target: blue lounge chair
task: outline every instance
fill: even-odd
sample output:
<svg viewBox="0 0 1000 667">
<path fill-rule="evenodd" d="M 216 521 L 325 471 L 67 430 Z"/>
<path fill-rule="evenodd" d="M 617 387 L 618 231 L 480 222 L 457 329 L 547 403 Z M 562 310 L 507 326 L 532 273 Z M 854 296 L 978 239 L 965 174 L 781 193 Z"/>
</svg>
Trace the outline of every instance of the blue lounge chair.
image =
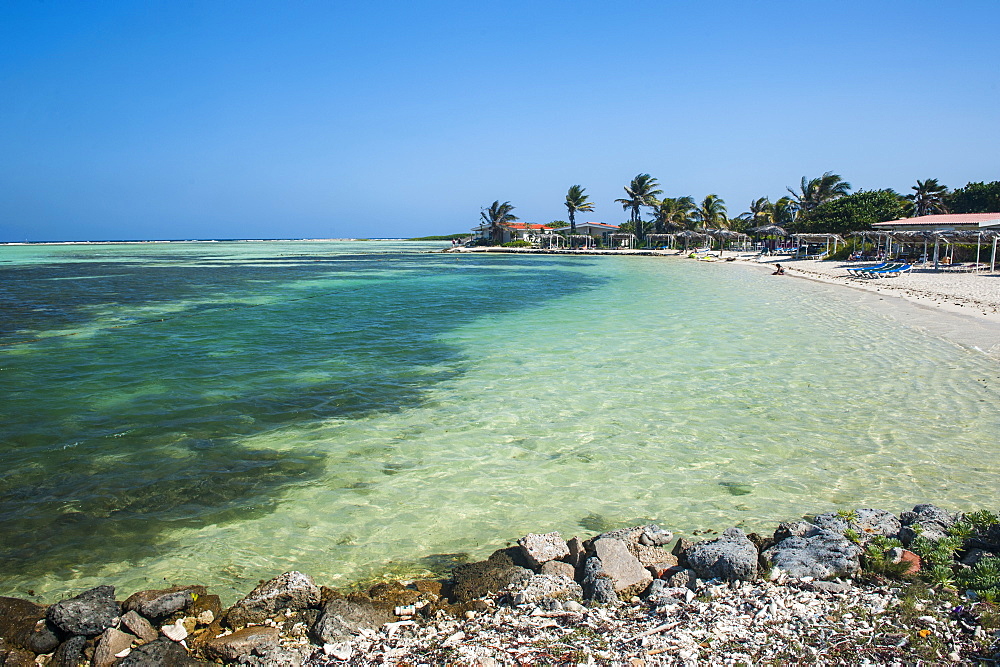
<svg viewBox="0 0 1000 667">
<path fill-rule="evenodd" d="M 857 267 L 853 267 L 847 268 L 847 271 L 856 275 L 867 272 L 880 270 L 889 267 L 893 263 L 884 262 L 880 264 Z"/>
<path fill-rule="evenodd" d="M 903 264 L 890 269 L 881 270 L 872 273 L 870 277 L 892 277 L 897 276 L 902 273 L 908 272 L 912 270 L 912 265 L 908 264 Z"/>
</svg>

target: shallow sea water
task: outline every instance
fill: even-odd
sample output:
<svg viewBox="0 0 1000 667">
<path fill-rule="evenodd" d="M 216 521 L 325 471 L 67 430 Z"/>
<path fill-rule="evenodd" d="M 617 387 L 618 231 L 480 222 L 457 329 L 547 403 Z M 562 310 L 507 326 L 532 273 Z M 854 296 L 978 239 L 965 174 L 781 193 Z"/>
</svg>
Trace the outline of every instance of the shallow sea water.
<svg viewBox="0 0 1000 667">
<path fill-rule="evenodd" d="M 468 557 L 482 556 L 527 532 L 561 531 L 567 538 L 652 519 L 679 533 L 739 525 L 763 529 L 806 513 L 870 505 L 898 512 L 922 501 L 958 508 L 995 507 L 999 370 L 996 359 L 906 325 L 870 295 L 801 280 L 774 278 L 756 267 L 700 263 L 669 258 L 430 254 L 440 244 L 388 242 L 273 242 L 0 247 L 0 589 L 0 593 L 51 599 L 101 583 L 116 583 L 121 594 L 167 583 L 207 583 L 230 600 L 280 571 L 299 568 L 327 585 L 344 586 L 379 574 L 419 575 Z"/>
</svg>

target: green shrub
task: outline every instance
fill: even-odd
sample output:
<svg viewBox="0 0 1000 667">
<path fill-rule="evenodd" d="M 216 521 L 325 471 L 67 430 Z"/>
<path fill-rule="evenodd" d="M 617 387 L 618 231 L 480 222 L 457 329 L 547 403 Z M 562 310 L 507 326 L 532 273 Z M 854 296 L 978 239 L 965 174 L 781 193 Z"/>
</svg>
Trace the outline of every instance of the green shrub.
<svg viewBox="0 0 1000 667">
<path fill-rule="evenodd" d="M 910 567 L 910 563 L 903 561 L 895 563 L 890 560 L 889 553 L 893 548 L 902 547 L 901 542 L 894 538 L 889 538 L 883 535 L 876 535 L 866 546 L 863 555 L 865 571 L 895 578 L 901 578 L 906 575 Z"/>
<path fill-rule="evenodd" d="M 519 247 L 531 247 L 532 245 L 530 242 L 522 240 L 514 240 L 502 244 L 502 247 L 518 248 Z"/>
<path fill-rule="evenodd" d="M 997 602 L 1000 598 L 1000 557 L 992 556 L 986 556 L 973 566 L 960 572 L 957 577 L 958 583 L 964 588 L 973 590 L 980 598 L 989 602 Z"/>
</svg>

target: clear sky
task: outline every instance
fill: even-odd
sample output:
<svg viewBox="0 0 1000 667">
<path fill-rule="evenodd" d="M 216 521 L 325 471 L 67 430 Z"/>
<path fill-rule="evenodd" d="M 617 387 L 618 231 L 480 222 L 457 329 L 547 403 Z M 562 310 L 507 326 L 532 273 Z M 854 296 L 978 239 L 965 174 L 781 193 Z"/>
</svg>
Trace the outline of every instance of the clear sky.
<svg viewBox="0 0 1000 667">
<path fill-rule="evenodd" d="M 759 196 L 779 197 L 801 178 L 832 170 L 860 189 L 890 187 L 906 193 L 917 179 L 937 178 L 950 187 L 1000 179 L 1000 8 L 999 1 L 643 1 L 305 2 L 3 0 L 0 4 L 0 241 L 186 238 L 391 237 L 466 232 L 492 200 L 510 201 L 523 221 L 566 219 L 562 202 L 569 185 L 582 184 L 597 206 L 590 219 L 618 224 L 628 217 L 614 201 L 636 173 L 651 173 L 669 196 L 719 194 L 735 216 Z"/>
</svg>

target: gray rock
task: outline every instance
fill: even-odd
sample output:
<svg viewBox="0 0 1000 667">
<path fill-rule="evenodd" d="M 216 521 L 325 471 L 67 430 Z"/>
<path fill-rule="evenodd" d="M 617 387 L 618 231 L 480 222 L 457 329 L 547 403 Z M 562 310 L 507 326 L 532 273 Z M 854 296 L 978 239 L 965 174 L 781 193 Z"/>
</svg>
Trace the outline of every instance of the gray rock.
<svg viewBox="0 0 1000 667">
<path fill-rule="evenodd" d="M 609 604 L 619 602 L 613 579 L 604 571 L 600 558 L 593 556 L 587 559 L 583 567 L 583 574 L 581 584 L 585 599 L 600 604 Z"/>
<path fill-rule="evenodd" d="M 678 570 L 670 573 L 664 579 L 666 585 L 672 588 L 677 588 L 686 587 L 692 590 L 696 588 L 697 573 L 693 570 L 685 568 L 678 568 Z"/>
<path fill-rule="evenodd" d="M 207 593 L 204 586 L 179 586 L 166 589 L 141 591 L 130 596 L 125 601 L 121 607 L 126 611 L 134 611 L 146 618 L 155 621 L 165 618 L 192 605 L 196 597 Z"/>
<path fill-rule="evenodd" d="M 55 652 L 49 665 L 52 667 L 77 667 L 85 660 L 83 651 L 86 644 L 87 638 L 81 635 L 70 638 L 61 644 Z"/>
<path fill-rule="evenodd" d="M 971 549 L 961 558 L 961 563 L 968 566 L 974 566 L 979 563 L 982 559 L 988 555 L 987 551 L 980 549 Z"/>
<path fill-rule="evenodd" d="M 627 598 L 640 593 L 646 589 L 653 579 L 652 575 L 646 568 L 629 550 L 625 543 L 619 539 L 609 538 L 603 538 L 595 540 L 592 546 L 594 555 L 600 560 L 604 574 L 610 577 L 613 581 L 616 593 Z"/>
<path fill-rule="evenodd" d="M 866 544 L 877 535 L 894 538 L 898 536 L 901 526 L 900 520 L 892 514 L 886 511 L 877 509 L 862 508 L 854 511 L 854 518 L 846 519 L 835 513 L 825 513 L 814 518 L 814 524 L 817 528 L 843 534 L 849 529 L 857 533 L 862 544 Z"/>
<path fill-rule="evenodd" d="M 585 560 L 586 554 L 586 550 L 583 541 L 578 537 L 575 536 L 567 542 L 567 547 L 570 554 L 564 559 L 575 568 L 580 568 Z"/>
<path fill-rule="evenodd" d="M 805 586 L 810 590 L 831 593 L 846 593 L 851 591 L 854 588 L 849 584 L 832 581 L 819 580 L 811 582 Z"/>
<path fill-rule="evenodd" d="M 488 560 L 460 565 L 453 572 L 454 585 L 452 591 L 453 598 L 459 602 L 469 602 L 488 595 L 498 594 L 507 590 L 510 585 L 525 581 L 533 575 L 533 571 L 516 565 L 508 553 L 497 551 Z"/>
<path fill-rule="evenodd" d="M 105 629 L 118 624 L 120 612 L 118 603 L 114 600 L 114 586 L 98 586 L 70 599 L 63 600 L 49 607 L 46 617 L 57 629 L 69 635 L 79 635 L 89 637 L 100 635 Z"/>
<path fill-rule="evenodd" d="M 49 653 L 59 645 L 60 639 L 54 631 L 53 627 L 45 622 L 46 610 L 43 606 L 19 598 L 0 597 L 0 637 L 6 640 L 10 645 L 37 653 Z"/>
<path fill-rule="evenodd" d="M 793 522 L 787 522 L 779 524 L 772 537 L 776 543 L 788 538 L 789 537 L 803 537 L 817 528 L 812 524 L 805 521 L 797 521 Z"/>
<path fill-rule="evenodd" d="M 649 524 L 629 527 L 603 533 L 589 541 L 593 543 L 600 539 L 616 539 L 625 542 L 640 544 L 647 546 L 662 546 L 670 543 L 673 539 L 673 534 L 655 524 Z"/>
<path fill-rule="evenodd" d="M 839 576 L 851 576 L 859 571 L 861 548 L 838 533 L 821 529 L 806 537 L 789 537 L 764 552 L 764 557 L 775 567 L 794 578 L 811 577 L 818 579 L 826 579 Z"/>
<path fill-rule="evenodd" d="M 58 630 L 50 621 L 46 620 L 36 625 L 35 631 L 26 637 L 25 648 L 37 654 L 43 654 L 50 653 L 56 649 L 61 641 Z"/>
<path fill-rule="evenodd" d="M 650 585 L 644 593 L 644 596 L 647 597 L 655 595 L 665 589 L 670 587 L 668 583 L 664 580 L 660 579 L 655 579 Z"/>
<path fill-rule="evenodd" d="M 519 539 L 518 543 L 531 567 L 537 571 L 546 562 L 569 556 L 570 552 L 566 543 L 558 532 L 543 534 L 537 534 L 531 533 Z"/>
<path fill-rule="evenodd" d="M 678 559 L 678 564 L 684 566 L 688 566 L 684 555 L 695 543 L 681 536 L 674 545 L 670 552 Z"/>
<path fill-rule="evenodd" d="M 132 635 L 121 631 L 115 628 L 109 628 L 102 635 L 95 650 L 90 667 L 110 667 L 117 659 L 115 655 L 131 647 L 132 643 L 136 638 Z"/>
<path fill-rule="evenodd" d="M 230 609 L 226 617 L 226 622 L 229 627 L 236 628 L 255 623 L 260 623 L 286 609 L 297 611 L 320 605 L 320 591 L 311 577 L 300 572 L 292 571 L 282 574 L 258 586 Z"/>
<path fill-rule="evenodd" d="M 537 574 L 533 576 L 525 583 L 512 586 L 509 593 L 510 600 L 514 604 L 520 604 L 533 603 L 548 598 L 563 600 L 568 599 L 580 600 L 583 596 L 583 590 L 580 584 L 576 583 L 572 578 L 560 575 Z"/>
<path fill-rule="evenodd" d="M 280 634 L 278 628 L 267 626 L 255 626 L 235 631 L 231 634 L 215 638 L 205 642 L 203 650 L 206 656 L 230 662 L 234 662 L 243 656 L 248 656 L 254 653 L 262 653 L 277 646 Z"/>
<path fill-rule="evenodd" d="M 255 654 L 242 656 L 239 660 L 239 665 L 249 667 L 300 667 L 307 665 L 320 663 L 309 661 L 316 648 L 310 645 L 302 646 L 284 647 L 280 646 L 259 649 Z M 330 657 L 337 657 L 337 653 L 332 653 Z M 350 660 L 349 654 L 345 660 Z M 345 645 L 349 647 L 350 643 Z"/>
<path fill-rule="evenodd" d="M 349 640 L 363 629 L 377 630 L 386 623 L 396 621 L 392 606 L 366 601 L 359 601 L 343 599 L 333 599 L 325 606 L 322 614 L 312 629 L 312 635 L 320 644 L 335 643 Z"/>
<path fill-rule="evenodd" d="M 756 577 L 758 556 L 756 548 L 740 528 L 729 528 L 720 537 L 714 540 L 696 543 L 684 553 L 688 565 L 703 579 L 717 578 L 726 581 L 747 581 Z"/>
<path fill-rule="evenodd" d="M 917 536 L 921 535 L 930 540 L 937 541 L 947 536 L 947 532 L 961 517 L 961 513 L 953 513 L 930 504 L 919 504 L 914 507 L 912 511 L 904 512 L 900 515 L 902 526 L 899 533 L 899 538 L 905 546 L 909 546 Z"/>
<path fill-rule="evenodd" d="M 149 621 L 133 610 L 125 613 L 122 617 L 122 624 L 143 642 L 150 642 L 156 640 L 159 634 Z"/>
<path fill-rule="evenodd" d="M 671 567 L 678 564 L 677 557 L 662 547 L 646 545 L 636 542 L 629 542 L 625 544 L 629 552 L 645 567 L 660 565 Z"/>
<path fill-rule="evenodd" d="M 575 567 L 569 563 L 561 561 L 549 561 L 542 565 L 540 570 L 540 574 L 547 575 L 555 575 L 564 576 L 574 580 L 575 576 Z"/>
<path fill-rule="evenodd" d="M 116 667 L 195 667 L 212 664 L 198 660 L 189 655 L 180 645 L 165 638 L 162 638 L 133 649 L 128 655 L 115 663 Z"/>
<path fill-rule="evenodd" d="M 1000 555 L 1000 524 L 994 524 L 985 530 L 978 533 L 966 541 L 966 548 L 978 549 L 984 551 Z"/>
<path fill-rule="evenodd" d="M 681 599 L 685 599 L 683 596 L 691 590 L 684 586 L 680 587 L 672 586 L 665 580 L 654 580 L 645 594 L 646 602 L 651 605 L 658 606 Z"/>
</svg>

